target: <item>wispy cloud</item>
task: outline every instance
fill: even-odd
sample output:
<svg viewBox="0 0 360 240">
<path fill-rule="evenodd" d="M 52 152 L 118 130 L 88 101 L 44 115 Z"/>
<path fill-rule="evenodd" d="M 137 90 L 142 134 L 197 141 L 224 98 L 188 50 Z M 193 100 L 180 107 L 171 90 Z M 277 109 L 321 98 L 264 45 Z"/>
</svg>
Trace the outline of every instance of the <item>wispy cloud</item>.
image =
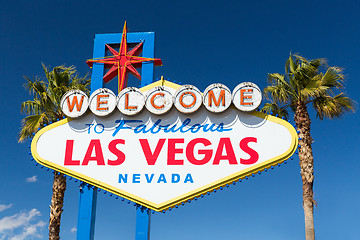
<svg viewBox="0 0 360 240">
<path fill-rule="evenodd" d="M 27 178 L 26 177 L 26 182 L 32 182 L 30 183 L 35 182 L 39 179 L 37 179 L 37 175 L 34 175 L 34 176 Z"/>
<path fill-rule="evenodd" d="M 13 205 L 11 204 L 7 205 L 1 204 L 0 205 L 0 212 L 1 212 L 11 207 Z"/>
<path fill-rule="evenodd" d="M 76 227 L 72 227 L 74 228 L 71 228 L 71 232 L 73 233 L 77 232 L 77 228 Z"/>
<path fill-rule="evenodd" d="M 0 219 L 0 239 L 19 240 L 23 240 L 28 237 L 39 238 L 43 238 L 39 233 L 42 227 L 43 227 L 47 224 L 42 221 L 36 221 L 36 218 L 40 216 L 40 212 L 36 209 L 33 209 L 27 212 L 22 212 L 9 216 Z"/>
<path fill-rule="evenodd" d="M 39 229 L 40 228 L 45 226 L 46 224 L 45 222 L 41 221 L 37 222 L 39 223 L 34 224 L 24 228 L 24 229 L 21 233 L 10 238 L 9 240 L 23 240 L 30 236 L 40 238 L 42 238 L 42 236 L 38 233 Z"/>
</svg>

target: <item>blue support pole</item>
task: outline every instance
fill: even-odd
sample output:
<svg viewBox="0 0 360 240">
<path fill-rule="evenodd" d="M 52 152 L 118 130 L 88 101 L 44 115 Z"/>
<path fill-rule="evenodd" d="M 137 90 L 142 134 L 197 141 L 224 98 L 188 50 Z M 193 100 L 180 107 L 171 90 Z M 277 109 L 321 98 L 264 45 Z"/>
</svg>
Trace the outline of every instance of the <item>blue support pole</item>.
<svg viewBox="0 0 360 240">
<path fill-rule="evenodd" d="M 149 240 L 150 238 L 150 219 L 151 213 L 150 215 L 150 210 L 140 205 L 137 205 L 136 208 L 136 233 L 135 240 Z"/>
<path fill-rule="evenodd" d="M 155 34 L 152 32 L 148 33 L 146 33 L 146 37 L 144 41 L 142 55 L 143 53 L 143 57 L 154 58 L 154 50 L 155 38 Z M 154 64 L 152 63 L 143 63 L 142 66 L 141 85 L 142 87 L 151 84 L 153 79 Z"/>
<path fill-rule="evenodd" d="M 90 188 L 82 182 L 80 192 L 78 219 L 77 232 L 77 240 L 93 240 L 94 238 L 95 219 L 97 196 L 97 188 Z M 137 43 L 144 40 L 142 57 L 154 58 L 154 32 L 142 32 L 140 33 L 128 33 L 127 38 L 127 43 Z M 144 208 L 141 206 L 137 206 L 136 235 L 136 240 L 149 240 L 150 214 L 149 210 Z M 94 43 L 93 58 L 101 58 L 105 56 L 105 44 L 119 43 L 121 40 L 122 34 L 96 34 L 95 36 Z M 103 87 L 104 83 L 103 82 L 104 68 L 103 64 L 94 64 L 93 66 L 91 78 L 91 93 L 96 90 Z M 151 83 L 153 78 L 153 63 L 143 63 L 142 68 L 142 74 L 141 87 Z"/>
<path fill-rule="evenodd" d="M 97 192 L 97 187 L 92 188 L 88 185 L 84 183 L 81 183 L 80 188 L 79 210 L 78 214 L 77 235 L 77 240 L 93 240 L 94 238 L 95 216 L 96 212 Z"/>
<path fill-rule="evenodd" d="M 136 223 L 135 240 L 150 240 L 150 223 L 151 217 L 150 210 L 138 204 L 137 203 L 136 210 Z M 146 34 L 146 38 L 144 42 L 143 51 L 143 57 L 154 58 L 154 44 L 155 34 L 152 32 Z M 153 63 L 142 63 L 142 74 L 141 85 L 142 87 L 152 83 L 153 77 Z"/>
<path fill-rule="evenodd" d="M 96 211 L 97 195 L 97 188 L 90 188 L 83 183 L 82 183 L 80 187 L 79 206 L 78 214 L 77 235 L 77 240 L 94 240 L 95 220 Z M 91 93 L 98 89 L 103 87 L 103 65 L 94 64 L 93 66 L 91 80 Z M 97 39 L 96 34 L 94 42 L 93 58 L 97 58 L 105 56 L 105 46 L 102 42 Z"/>
</svg>

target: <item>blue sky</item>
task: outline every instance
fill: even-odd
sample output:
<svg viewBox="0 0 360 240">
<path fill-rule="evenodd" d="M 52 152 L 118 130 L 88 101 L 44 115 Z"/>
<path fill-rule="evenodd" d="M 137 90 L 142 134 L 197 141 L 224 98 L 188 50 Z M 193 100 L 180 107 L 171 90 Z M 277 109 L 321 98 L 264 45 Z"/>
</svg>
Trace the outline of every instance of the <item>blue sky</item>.
<svg viewBox="0 0 360 240">
<path fill-rule="evenodd" d="M 128 23 L 129 32 L 155 31 L 156 35 L 156 47 L 155 56 L 162 59 L 164 66 L 156 68 L 155 77 L 163 76 L 179 82 L 193 84 L 203 90 L 213 82 L 222 82 L 232 90 L 239 82 L 252 81 L 262 89 L 266 86 L 267 73 L 278 72 L 283 74 L 285 62 L 290 52 L 297 53 L 307 58 L 327 58 L 330 65 L 342 66 L 346 75 L 346 93 L 359 103 L 360 75 L 360 49 L 358 45 L 360 41 L 360 4 L 355 1 L 168 1 L 84 1 L 7 1 L 0 7 L 0 51 L 1 55 L 0 74 L 1 125 L 0 154 L 0 239 L 46 239 L 51 194 L 52 174 L 37 167 L 30 160 L 28 142 L 17 144 L 17 136 L 23 116 L 20 112 L 20 103 L 30 98 L 22 86 L 25 82 L 23 76 L 31 77 L 42 74 L 41 62 L 53 67 L 60 64 L 75 65 L 82 76 L 90 71 L 85 61 L 92 56 L 94 34 L 100 33 L 121 33 L 124 21 Z M 296 157 L 285 165 L 171 212 L 152 215 L 151 238 L 159 240 L 172 239 L 304 239 L 304 221 L 302 206 L 302 192 L 298 161 Z M 315 164 L 315 199 L 318 204 L 314 212 L 316 239 L 359 239 L 360 232 L 359 221 L 360 181 L 358 177 L 360 166 L 358 145 L 360 128 L 358 111 L 354 114 L 348 114 L 340 119 L 320 121 L 311 110 L 313 145 Z M 98 197 L 95 239 L 133 239 L 135 230 L 135 211 L 134 207 L 101 193 Z M 68 180 L 61 230 L 61 239 L 75 239 L 76 232 L 79 184 Z"/>
</svg>

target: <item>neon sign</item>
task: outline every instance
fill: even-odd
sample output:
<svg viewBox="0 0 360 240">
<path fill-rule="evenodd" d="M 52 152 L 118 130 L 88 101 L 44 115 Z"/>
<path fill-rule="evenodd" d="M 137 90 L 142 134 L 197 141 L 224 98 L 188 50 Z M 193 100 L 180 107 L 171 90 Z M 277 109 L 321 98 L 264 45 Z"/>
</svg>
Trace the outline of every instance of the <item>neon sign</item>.
<svg viewBox="0 0 360 240">
<path fill-rule="evenodd" d="M 179 112 L 188 114 L 193 113 L 199 109 L 202 104 L 208 111 L 216 113 L 224 112 L 233 103 L 235 107 L 241 111 L 250 112 L 256 109 L 260 106 L 262 98 L 261 92 L 257 85 L 253 83 L 246 82 L 238 85 L 232 94 L 229 88 L 222 84 L 212 84 L 206 88 L 203 95 L 194 85 L 186 85 L 182 86 L 175 92 L 168 87 L 163 85 L 156 86 L 148 90 L 143 94 L 139 89 L 132 87 L 125 88 L 117 96 L 109 89 L 104 88 L 98 89 L 92 93 L 88 101 L 86 94 L 76 89 L 65 94 L 61 103 L 62 109 L 65 115 L 74 118 L 82 116 L 89 106 L 92 113 L 98 116 L 106 116 L 112 113 L 116 107 L 121 113 L 129 116 L 138 114 L 144 107 L 153 114 L 159 115 L 167 113 L 174 105 Z"/>
</svg>

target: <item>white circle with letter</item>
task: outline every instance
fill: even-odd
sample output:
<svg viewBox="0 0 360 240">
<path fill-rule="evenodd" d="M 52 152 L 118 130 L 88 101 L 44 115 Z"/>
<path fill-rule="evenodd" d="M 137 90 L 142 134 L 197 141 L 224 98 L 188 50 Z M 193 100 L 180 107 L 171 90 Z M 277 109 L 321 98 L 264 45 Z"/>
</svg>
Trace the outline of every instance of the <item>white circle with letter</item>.
<svg viewBox="0 0 360 240">
<path fill-rule="evenodd" d="M 168 112 L 171 108 L 173 104 L 173 99 L 171 91 L 166 87 L 164 86 L 158 86 L 149 90 L 146 97 L 145 105 L 146 107 L 151 113 L 159 115 Z"/>
<path fill-rule="evenodd" d="M 120 112 L 126 115 L 134 115 L 140 112 L 143 108 L 145 104 L 145 98 L 138 88 L 132 87 L 128 87 L 124 89 L 118 94 L 117 101 L 117 106 Z"/>
<path fill-rule="evenodd" d="M 63 95 L 60 102 L 60 106 L 62 110 L 63 113 L 68 117 L 72 118 L 76 118 L 81 116 L 86 112 L 88 108 L 89 100 L 87 96 L 83 91 L 79 90 L 70 90 Z"/>
<path fill-rule="evenodd" d="M 100 88 L 93 92 L 90 97 L 89 106 L 90 109 L 95 115 L 100 116 L 106 116 L 108 115 L 115 109 L 116 105 L 116 96 L 110 89 L 104 88 Z"/>
<path fill-rule="evenodd" d="M 231 104 L 231 92 L 229 88 L 224 85 L 219 83 L 214 83 L 216 84 L 212 84 L 205 89 L 203 96 L 203 103 L 204 105 L 209 111 L 217 113 L 225 111 Z"/>
<path fill-rule="evenodd" d="M 243 82 L 236 86 L 232 93 L 233 97 L 233 102 L 236 108 L 242 111 L 248 112 L 252 111 L 256 109 L 260 106 L 262 99 L 262 95 L 261 91 L 257 85 L 253 83 L 249 82 Z"/>
<path fill-rule="evenodd" d="M 202 95 L 199 89 L 192 85 L 184 85 L 175 92 L 174 97 L 174 104 L 175 106 L 180 112 L 185 113 L 192 113 L 199 109 L 202 103 Z"/>
</svg>

